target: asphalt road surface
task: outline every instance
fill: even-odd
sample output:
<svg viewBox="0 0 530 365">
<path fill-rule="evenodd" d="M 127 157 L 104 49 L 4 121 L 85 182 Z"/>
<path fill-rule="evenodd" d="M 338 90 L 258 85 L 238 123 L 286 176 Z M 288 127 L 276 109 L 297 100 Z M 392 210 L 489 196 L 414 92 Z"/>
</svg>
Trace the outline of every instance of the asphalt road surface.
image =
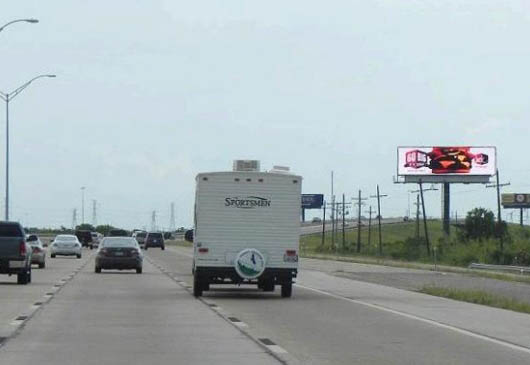
<svg viewBox="0 0 530 365">
<path fill-rule="evenodd" d="M 267 337 L 284 349 L 295 359 L 304 364 L 530 364 L 530 316 L 518 313 L 444 299 L 386 286 L 337 277 L 316 269 L 313 264 L 312 270 L 302 270 L 291 299 L 280 299 L 279 290 L 273 293 L 264 293 L 248 287 L 212 286 L 214 290 L 205 293 L 205 300 L 220 307 L 232 316 L 242 321 L 257 338 Z M 164 252 L 155 250 L 148 251 L 150 258 L 187 283 L 191 283 L 191 249 L 171 247 Z"/>
<path fill-rule="evenodd" d="M 139 275 L 132 271 L 94 273 L 93 255 L 87 250 L 82 260 L 68 259 L 50 260 L 48 267 L 41 272 L 34 270 L 34 283 L 27 286 L 12 285 L 13 278 L 0 282 L 0 306 L 0 328 L 16 328 L 15 332 L 0 334 L 0 364 L 199 364 L 526 364 L 530 363 L 530 316 L 523 314 L 429 296 L 401 289 L 334 275 L 336 264 L 316 261 L 302 261 L 300 275 L 292 298 L 282 299 L 277 289 L 274 293 L 264 293 L 251 287 L 215 286 L 200 301 L 191 296 L 191 248 L 167 247 L 165 251 L 154 249 L 148 250 L 143 274 Z M 26 313 L 28 317 L 17 322 L 16 318 L 19 313 Z M 35 307 L 34 300 L 41 300 L 42 304 Z"/>
</svg>

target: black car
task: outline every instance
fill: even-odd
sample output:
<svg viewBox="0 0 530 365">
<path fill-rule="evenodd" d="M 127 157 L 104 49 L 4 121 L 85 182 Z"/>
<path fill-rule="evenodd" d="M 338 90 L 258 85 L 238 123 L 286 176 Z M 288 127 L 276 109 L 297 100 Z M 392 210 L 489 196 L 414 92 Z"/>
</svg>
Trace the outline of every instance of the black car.
<svg viewBox="0 0 530 365">
<path fill-rule="evenodd" d="M 141 250 L 136 240 L 131 237 L 108 237 L 103 239 L 98 249 L 95 260 L 95 272 L 100 274 L 102 270 L 118 269 L 116 270 L 127 270 L 134 269 L 138 274 L 142 273 L 143 257 Z"/>
<path fill-rule="evenodd" d="M 163 250 L 165 250 L 165 246 L 163 234 L 159 232 L 148 232 L 144 243 L 144 249 L 147 250 L 149 246 L 150 247 L 159 247 Z"/>
<path fill-rule="evenodd" d="M 108 237 L 128 237 L 130 236 L 128 232 L 126 230 L 120 229 L 111 229 L 108 234 Z"/>
</svg>

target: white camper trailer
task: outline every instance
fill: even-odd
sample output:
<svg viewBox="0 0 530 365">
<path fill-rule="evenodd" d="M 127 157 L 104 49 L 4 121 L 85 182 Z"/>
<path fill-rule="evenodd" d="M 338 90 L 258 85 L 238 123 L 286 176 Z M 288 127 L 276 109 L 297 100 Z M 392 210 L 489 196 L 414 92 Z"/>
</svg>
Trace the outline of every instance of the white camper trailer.
<svg viewBox="0 0 530 365">
<path fill-rule="evenodd" d="M 209 284 L 255 284 L 264 291 L 273 291 L 276 285 L 281 286 L 282 297 L 291 297 L 293 280 L 297 276 L 299 247 L 301 199 L 301 188 L 302 178 L 290 173 L 287 167 L 275 167 L 269 172 L 259 172 L 259 161 L 241 161 L 235 161 L 233 171 L 223 172 L 201 173 L 196 178 L 194 253 L 193 269 L 194 275 L 194 296 L 201 296 L 203 291 L 209 290 Z"/>
</svg>

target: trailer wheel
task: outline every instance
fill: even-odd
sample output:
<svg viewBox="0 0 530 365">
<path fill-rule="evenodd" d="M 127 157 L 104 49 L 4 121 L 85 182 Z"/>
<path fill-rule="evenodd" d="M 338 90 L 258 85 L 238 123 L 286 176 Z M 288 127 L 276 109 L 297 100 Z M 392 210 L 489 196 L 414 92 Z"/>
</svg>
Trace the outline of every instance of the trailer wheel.
<svg viewBox="0 0 530 365">
<path fill-rule="evenodd" d="M 193 288 L 193 293 L 195 297 L 199 297 L 202 296 L 203 292 L 203 284 L 199 278 L 195 273 L 194 277 Z"/>
<path fill-rule="evenodd" d="M 292 295 L 292 284 L 290 281 L 289 283 L 285 283 L 281 285 L 281 296 L 284 298 L 290 298 Z"/>
</svg>

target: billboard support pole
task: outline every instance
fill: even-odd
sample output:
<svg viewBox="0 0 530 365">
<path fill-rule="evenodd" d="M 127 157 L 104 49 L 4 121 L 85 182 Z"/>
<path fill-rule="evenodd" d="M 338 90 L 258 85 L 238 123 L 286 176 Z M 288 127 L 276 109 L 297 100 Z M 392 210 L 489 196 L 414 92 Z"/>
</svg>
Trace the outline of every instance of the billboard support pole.
<svg viewBox="0 0 530 365">
<path fill-rule="evenodd" d="M 382 248 L 382 240 L 381 221 L 381 209 L 380 200 L 381 196 L 380 194 L 379 185 L 377 185 L 377 192 L 378 212 L 378 226 L 379 246 L 379 254 L 381 257 L 383 253 Z"/>
<path fill-rule="evenodd" d="M 302 208 L 302 222 L 305 223 L 305 208 Z"/>
<path fill-rule="evenodd" d="M 425 234 L 426 246 L 428 255 L 430 256 L 430 247 L 428 231 L 426 214 L 425 210 L 425 206 L 422 182 L 420 178 L 419 182 L 421 201 L 423 216 Z"/>
<path fill-rule="evenodd" d="M 523 208 L 520 208 L 520 225 L 522 228 L 523 224 Z"/>
<path fill-rule="evenodd" d="M 498 212 L 498 218 L 499 230 L 500 232 L 502 222 L 501 211 L 500 187 L 499 178 L 499 171 L 497 168 L 496 175 L 496 183 Z M 504 244 L 503 236 L 501 232 L 500 233 L 500 245 L 501 253 L 503 252 Z"/>
<path fill-rule="evenodd" d="M 419 240 L 420 238 L 420 205 L 421 207 L 420 200 L 420 196 L 421 195 L 417 194 L 417 197 L 415 205 L 416 205 L 416 239 Z"/>
<path fill-rule="evenodd" d="M 322 233 L 321 246 L 323 249 L 325 242 L 325 235 L 326 217 L 326 203 L 324 200 L 323 205 L 323 212 L 322 229 Z"/>
<path fill-rule="evenodd" d="M 444 182 L 442 186 L 442 197 L 443 229 L 445 236 L 449 236 L 450 232 L 450 183 L 446 182 Z"/>
</svg>

